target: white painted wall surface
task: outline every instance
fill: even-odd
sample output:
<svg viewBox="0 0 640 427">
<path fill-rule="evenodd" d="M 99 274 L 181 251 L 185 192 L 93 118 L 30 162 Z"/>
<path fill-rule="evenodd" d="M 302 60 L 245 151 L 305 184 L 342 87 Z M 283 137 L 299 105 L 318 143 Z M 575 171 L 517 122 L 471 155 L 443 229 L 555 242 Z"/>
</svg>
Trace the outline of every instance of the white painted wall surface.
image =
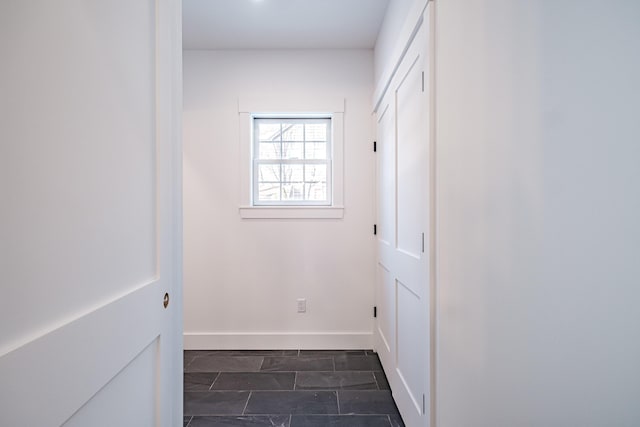
<svg viewBox="0 0 640 427">
<path fill-rule="evenodd" d="M 284 50 L 280 51 L 186 51 L 184 55 L 184 174 L 185 274 L 184 297 L 185 347 L 190 348 L 299 348 L 361 347 L 371 345 L 374 273 L 373 198 L 374 160 L 371 148 L 372 126 L 370 98 L 373 90 L 373 52 L 369 50 Z M 240 193 L 238 98 L 286 98 L 305 94 L 309 96 L 340 97 L 346 100 L 344 142 L 344 219 L 271 220 L 241 219 L 238 212 Z M 296 298 L 307 298 L 307 314 L 296 313 Z"/>
<path fill-rule="evenodd" d="M 438 304 L 437 427 L 640 426 L 640 308 L 640 119 L 640 3 L 633 1 L 470 1 L 437 2 L 437 74 Z"/>
</svg>

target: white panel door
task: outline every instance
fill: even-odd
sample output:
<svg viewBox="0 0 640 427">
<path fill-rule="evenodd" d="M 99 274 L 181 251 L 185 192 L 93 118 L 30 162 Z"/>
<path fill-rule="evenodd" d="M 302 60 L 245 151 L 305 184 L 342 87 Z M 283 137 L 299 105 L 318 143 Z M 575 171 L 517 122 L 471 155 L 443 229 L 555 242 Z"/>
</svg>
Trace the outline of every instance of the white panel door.
<svg viewBox="0 0 640 427">
<path fill-rule="evenodd" d="M 429 96 L 428 79 L 429 75 L 428 48 L 429 7 L 427 7 L 424 19 L 397 70 L 378 111 L 378 234 L 377 297 L 378 315 L 376 325 L 376 348 L 387 373 L 394 397 L 407 426 L 427 426 L 429 422 L 430 382 L 430 243 L 431 145 L 429 119 Z"/>
<path fill-rule="evenodd" d="M 376 298 L 377 314 L 374 338 L 377 351 L 382 363 L 386 367 L 395 366 L 396 343 L 396 293 L 393 274 L 391 270 L 392 266 L 379 255 L 390 253 L 395 243 L 396 206 L 395 199 L 396 190 L 395 157 L 396 150 L 395 139 L 395 109 L 386 101 L 377 117 L 377 230 L 378 260 L 376 267 Z M 389 381 L 394 380 L 390 374 Z"/>
<path fill-rule="evenodd" d="M 0 1 L 0 280 L 0 426 L 176 426 L 182 423 L 180 188 L 180 2 L 176 0 L 59 0 Z M 165 293 L 170 297 L 165 309 Z"/>
</svg>

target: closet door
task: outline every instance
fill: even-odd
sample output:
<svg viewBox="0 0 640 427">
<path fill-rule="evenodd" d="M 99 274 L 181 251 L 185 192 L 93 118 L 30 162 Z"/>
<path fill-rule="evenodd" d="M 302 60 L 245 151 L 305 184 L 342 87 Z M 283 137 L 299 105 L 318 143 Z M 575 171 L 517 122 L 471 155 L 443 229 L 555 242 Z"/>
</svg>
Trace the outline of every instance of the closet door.
<svg viewBox="0 0 640 427">
<path fill-rule="evenodd" d="M 408 426 L 428 426 L 430 354 L 430 222 L 430 176 L 431 172 L 428 79 L 428 8 L 425 18 L 394 76 L 378 113 L 378 254 L 376 291 L 378 310 L 376 333 L 377 349 L 390 382 L 393 394 L 402 416 Z"/>
</svg>

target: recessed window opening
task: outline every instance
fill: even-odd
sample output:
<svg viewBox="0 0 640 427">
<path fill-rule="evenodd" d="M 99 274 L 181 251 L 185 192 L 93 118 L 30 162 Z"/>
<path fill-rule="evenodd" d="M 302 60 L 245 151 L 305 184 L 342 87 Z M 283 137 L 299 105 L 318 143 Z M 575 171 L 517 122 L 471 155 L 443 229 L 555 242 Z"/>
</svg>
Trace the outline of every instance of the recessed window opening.
<svg viewBox="0 0 640 427">
<path fill-rule="evenodd" d="M 252 115 L 252 157 L 253 161 L 252 174 L 252 205 L 257 206 L 314 206 L 330 206 L 332 202 L 332 118 L 330 114 L 286 115 Z"/>
</svg>

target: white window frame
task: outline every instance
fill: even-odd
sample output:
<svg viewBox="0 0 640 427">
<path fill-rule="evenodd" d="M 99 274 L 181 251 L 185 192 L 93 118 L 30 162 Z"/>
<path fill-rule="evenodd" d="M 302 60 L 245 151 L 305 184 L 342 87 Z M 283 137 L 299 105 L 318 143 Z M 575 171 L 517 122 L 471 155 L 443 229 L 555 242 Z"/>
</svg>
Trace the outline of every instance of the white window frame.
<svg viewBox="0 0 640 427">
<path fill-rule="evenodd" d="M 240 139 L 239 143 L 240 163 L 240 195 L 239 212 L 242 219 L 296 219 L 300 218 L 329 219 L 343 218 L 344 214 L 343 194 L 344 164 L 343 154 L 344 132 L 344 98 L 320 98 L 312 96 L 303 99 L 240 99 L 238 105 Z M 253 133 L 254 117 L 309 117 L 314 116 L 331 116 L 331 174 L 330 183 L 331 205 L 261 205 L 253 205 Z"/>
<path fill-rule="evenodd" d="M 259 114 L 252 114 L 252 178 L 252 206 L 332 206 L 332 137 L 331 133 L 332 125 L 332 118 L 330 114 L 271 115 Z M 318 121 L 328 122 L 328 133 L 325 141 L 327 149 L 324 159 L 261 159 L 258 155 L 260 142 L 256 135 L 258 121 L 272 121 L 276 123 L 293 123 L 306 124 L 314 121 Z M 260 201 L 258 187 L 258 167 L 263 164 L 268 164 L 287 165 L 285 164 L 308 165 L 317 164 L 326 166 L 326 199 L 318 201 L 310 200 L 290 200 Z M 305 137 L 305 148 L 306 150 L 306 135 Z"/>
</svg>

